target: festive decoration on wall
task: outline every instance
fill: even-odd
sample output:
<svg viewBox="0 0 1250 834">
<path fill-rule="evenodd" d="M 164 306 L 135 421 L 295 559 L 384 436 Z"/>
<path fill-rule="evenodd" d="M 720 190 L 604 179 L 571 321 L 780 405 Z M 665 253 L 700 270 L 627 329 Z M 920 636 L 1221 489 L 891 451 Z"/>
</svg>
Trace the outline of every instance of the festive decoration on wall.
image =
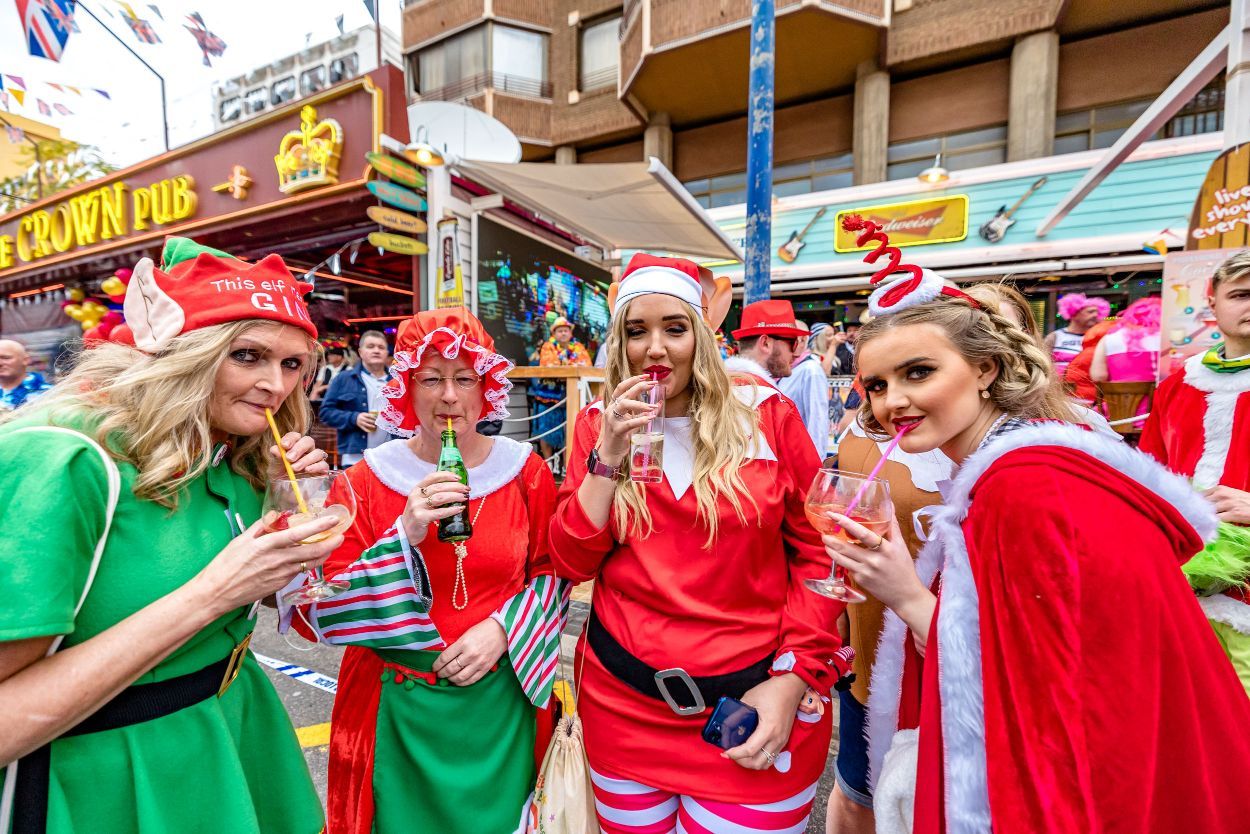
<svg viewBox="0 0 1250 834">
<path fill-rule="evenodd" d="M 338 121 L 331 118 L 318 121 L 316 109 L 309 104 L 301 109 L 301 129 L 288 132 L 283 138 L 275 158 L 280 190 L 289 194 L 324 185 L 336 184 L 338 180 L 338 167 L 343 141 L 343 130 Z"/>
<path fill-rule="evenodd" d="M 241 165 L 234 165 L 227 180 L 211 187 L 214 192 L 227 193 L 237 200 L 242 201 L 246 199 L 250 187 L 254 181 L 249 175 L 247 169 Z"/>
<path fill-rule="evenodd" d="M 194 12 L 187 16 L 194 26 L 184 26 L 195 39 L 202 52 L 204 66 L 212 66 L 209 56 L 219 57 L 223 55 L 227 45 L 220 37 L 208 30 L 206 25 L 200 13 Z"/>
</svg>

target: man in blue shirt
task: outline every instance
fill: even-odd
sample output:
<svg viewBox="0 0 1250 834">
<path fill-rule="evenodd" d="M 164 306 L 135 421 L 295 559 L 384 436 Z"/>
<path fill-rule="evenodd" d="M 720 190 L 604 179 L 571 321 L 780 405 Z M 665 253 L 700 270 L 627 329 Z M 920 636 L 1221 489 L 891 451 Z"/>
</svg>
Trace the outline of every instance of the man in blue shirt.
<svg viewBox="0 0 1250 834">
<path fill-rule="evenodd" d="M 360 337 L 357 350 L 360 360 L 359 365 L 335 376 L 324 396 L 319 413 L 321 421 L 337 430 L 337 446 L 341 466 L 345 468 L 361 460 L 364 451 L 392 438 L 377 426 L 377 416 L 386 403 L 380 391 L 389 379 L 389 348 L 385 335 L 377 331 L 366 331 Z"/>
<path fill-rule="evenodd" d="M 25 346 L 19 342 L 11 340 L 0 340 L 0 411 L 11 411 L 33 400 L 52 387 L 39 373 L 27 372 L 29 357 Z"/>
</svg>

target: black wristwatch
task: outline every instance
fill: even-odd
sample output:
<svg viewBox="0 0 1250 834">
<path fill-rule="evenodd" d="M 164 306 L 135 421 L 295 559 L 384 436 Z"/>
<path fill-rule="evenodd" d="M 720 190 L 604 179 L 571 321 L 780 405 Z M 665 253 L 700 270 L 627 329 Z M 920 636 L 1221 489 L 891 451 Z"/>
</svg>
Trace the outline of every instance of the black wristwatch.
<svg viewBox="0 0 1250 834">
<path fill-rule="evenodd" d="M 619 479 L 622 469 L 622 465 L 610 466 L 602 461 L 599 457 L 597 449 L 592 448 L 587 459 L 587 464 L 588 474 L 597 475 L 611 480 L 615 480 Z"/>
</svg>

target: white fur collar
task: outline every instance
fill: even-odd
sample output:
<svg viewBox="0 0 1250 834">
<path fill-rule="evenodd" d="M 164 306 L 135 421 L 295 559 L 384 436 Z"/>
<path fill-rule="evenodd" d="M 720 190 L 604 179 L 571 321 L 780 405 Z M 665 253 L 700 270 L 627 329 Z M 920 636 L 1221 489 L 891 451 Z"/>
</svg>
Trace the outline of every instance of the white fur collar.
<svg viewBox="0 0 1250 834">
<path fill-rule="evenodd" d="M 662 467 L 667 481 L 675 497 L 680 500 L 693 483 L 694 451 L 689 418 L 666 418 L 664 422 L 665 441 Z M 752 409 L 756 410 L 765 402 L 779 393 L 776 389 L 765 385 L 735 385 L 732 391 L 738 399 Z M 748 450 L 748 460 L 778 460 L 764 436 L 754 436 L 752 445 Z M 590 406 L 589 411 L 602 411 L 604 406 L 601 399 Z"/>
<path fill-rule="evenodd" d="M 1199 598 L 1199 602 L 1208 620 L 1225 624 L 1229 626 L 1242 635 L 1250 636 L 1250 605 L 1223 594 Z"/>
<path fill-rule="evenodd" d="M 1214 509 L 1183 479 L 1171 473 L 1146 455 L 1096 433 L 1066 424 L 1041 424 L 1003 434 L 969 457 L 960 469 L 946 494 L 947 502 L 934 512 L 931 538 L 917 561 L 917 574 L 928 585 L 940 565 L 942 573 L 942 599 L 935 630 L 929 637 L 937 642 L 942 670 L 939 683 L 941 695 L 947 823 L 949 834 L 971 834 L 991 830 L 988 793 L 978 597 L 961 526 L 971 506 L 970 493 L 989 467 L 1006 453 L 1027 447 L 1055 446 L 1079 450 L 1137 481 L 1177 508 L 1205 541 L 1216 533 Z M 887 611 L 870 686 L 868 739 L 871 778 L 875 783 L 891 740 L 897 728 L 907 628 L 893 612 Z"/>
<path fill-rule="evenodd" d="M 727 371 L 731 373 L 749 373 L 759 377 L 771 385 L 776 386 L 779 380 L 772 375 L 761 365 L 752 359 L 739 354 L 726 359 L 724 364 Z"/>
<path fill-rule="evenodd" d="M 387 487 L 403 495 L 408 495 L 415 489 L 418 482 L 436 469 L 436 465 L 420 459 L 408 446 L 406 439 L 394 439 L 364 452 L 364 460 L 378 479 Z M 495 436 L 486 459 L 480 465 L 468 469 L 471 499 L 491 494 L 509 483 L 519 475 L 532 451 L 532 446 L 501 436 Z"/>
<path fill-rule="evenodd" d="M 1190 356 L 1184 364 L 1184 381 L 1196 389 L 1210 393 L 1238 393 L 1250 391 L 1250 369 L 1232 373 L 1217 373 L 1201 363 L 1206 351 Z"/>
</svg>

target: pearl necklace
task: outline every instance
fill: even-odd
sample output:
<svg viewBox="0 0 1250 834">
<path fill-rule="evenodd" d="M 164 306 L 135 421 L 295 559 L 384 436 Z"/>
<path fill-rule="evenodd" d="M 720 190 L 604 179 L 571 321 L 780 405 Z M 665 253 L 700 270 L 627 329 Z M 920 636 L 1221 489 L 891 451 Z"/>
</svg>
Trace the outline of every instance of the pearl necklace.
<svg viewBox="0 0 1250 834">
<path fill-rule="evenodd" d="M 456 555 L 456 570 L 452 598 L 452 605 L 456 610 L 461 611 L 467 608 L 469 600 L 466 581 L 463 569 L 463 563 L 468 554 L 466 543 L 462 541 L 453 543 L 453 548 Z M 486 499 L 484 495 L 480 500 L 479 505 L 472 521 L 472 525 L 475 529 Z M 458 603 L 457 599 L 462 588 L 463 590 L 463 603 Z"/>
</svg>

